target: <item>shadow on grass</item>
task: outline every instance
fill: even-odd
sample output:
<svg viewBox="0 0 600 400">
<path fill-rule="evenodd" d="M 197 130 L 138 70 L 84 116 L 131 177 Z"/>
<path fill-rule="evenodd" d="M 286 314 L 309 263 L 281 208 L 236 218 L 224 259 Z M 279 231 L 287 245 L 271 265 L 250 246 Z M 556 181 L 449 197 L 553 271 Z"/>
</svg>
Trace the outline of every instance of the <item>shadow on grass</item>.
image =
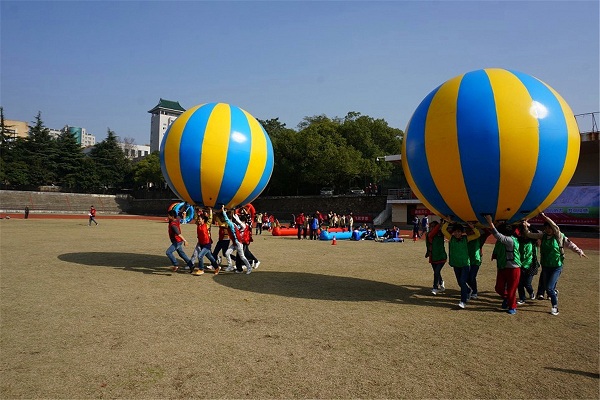
<svg viewBox="0 0 600 400">
<path fill-rule="evenodd" d="M 459 290 L 447 289 L 445 293 L 435 296 L 431 295 L 430 288 L 414 285 L 400 285 L 384 282 L 353 277 L 297 272 L 279 272 L 259 270 L 250 275 L 229 273 L 222 273 L 215 276 L 209 273 L 199 278 L 194 277 L 191 279 L 213 279 L 216 283 L 234 289 L 256 293 L 308 299 L 342 301 L 380 301 L 446 308 L 450 310 L 489 312 L 499 312 L 500 299 L 494 292 L 479 292 L 479 298 L 468 303 L 466 310 L 461 310 L 458 306 L 460 295 Z M 166 256 L 129 253 L 88 252 L 62 254 L 57 257 L 60 261 L 95 267 L 107 267 L 148 274 L 173 275 Z M 181 274 L 190 275 L 186 271 Z M 181 267 L 183 262 L 179 260 Z"/>
<path fill-rule="evenodd" d="M 569 369 L 550 367 L 544 367 L 547 369 L 555 371 L 584 376 L 596 379 L 600 379 L 600 374 L 592 372 L 588 372 L 584 371 Z"/>
<path fill-rule="evenodd" d="M 68 253 L 59 255 L 58 260 L 82 265 L 91 266 L 108 267 L 149 274 L 173 275 L 173 273 L 170 269 L 169 261 L 166 256 L 128 253 L 94 252 L 82 252 L 78 253 Z M 184 261 L 180 260 L 180 267 L 185 265 Z"/>
</svg>

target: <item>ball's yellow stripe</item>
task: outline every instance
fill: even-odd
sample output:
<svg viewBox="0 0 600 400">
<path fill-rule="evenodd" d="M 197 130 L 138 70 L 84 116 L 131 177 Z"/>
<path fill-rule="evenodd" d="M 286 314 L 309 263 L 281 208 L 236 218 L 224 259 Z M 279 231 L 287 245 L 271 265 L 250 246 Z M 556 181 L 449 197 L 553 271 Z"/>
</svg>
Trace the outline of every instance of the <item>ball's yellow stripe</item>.
<svg viewBox="0 0 600 400">
<path fill-rule="evenodd" d="M 536 171 L 539 148 L 539 126 L 537 118 L 530 113 L 513 112 L 513 110 L 532 110 L 533 101 L 527 89 L 519 79 L 507 70 L 499 69 L 486 69 L 493 91 L 498 121 L 500 158 L 500 178 L 498 200 L 498 208 L 495 215 L 495 220 L 506 220 L 513 216 L 519 209 L 530 189 Z"/>
<path fill-rule="evenodd" d="M 231 204 L 239 204 L 250 195 L 259 183 L 266 166 L 267 158 L 267 143 L 266 138 L 260 125 L 256 119 L 244 110 L 242 111 L 247 118 L 250 129 L 251 146 L 250 157 L 247 170 L 242 182 L 237 192 L 232 199 Z"/>
<path fill-rule="evenodd" d="M 230 105 L 223 103 L 217 103 L 212 111 L 207 123 L 202 148 L 202 153 L 200 173 L 201 188 L 204 205 L 214 207 L 222 184 L 227 158 L 229 139 L 229 133 L 231 129 L 231 118 Z"/>
</svg>

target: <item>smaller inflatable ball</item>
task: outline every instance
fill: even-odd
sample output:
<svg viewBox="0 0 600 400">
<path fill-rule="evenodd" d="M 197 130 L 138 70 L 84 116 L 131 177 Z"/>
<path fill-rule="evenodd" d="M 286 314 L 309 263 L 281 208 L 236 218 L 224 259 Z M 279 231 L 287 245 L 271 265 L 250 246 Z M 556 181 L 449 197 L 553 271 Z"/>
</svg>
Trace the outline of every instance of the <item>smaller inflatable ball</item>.
<svg viewBox="0 0 600 400">
<path fill-rule="evenodd" d="M 182 114 L 174 121 L 164 136 L 161 144 L 160 159 L 162 172 L 168 185 L 181 200 L 194 205 L 230 208 L 247 204 L 259 196 L 270 180 L 274 163 L 273 147 L 268 134 L 256 119 L 243 109 L 224 103 L 208 103 L 193 107 Z"/>
<path fill-rule="evenodd" d="M 533 216 L 547 208 L 560 194 L 568 184 L 576 169 L 580 148 L 580 134 L 573 114 L 567 103 L 555 90 L 535 77 L 514 70 L 498 69 L 481 69 L 452 78 L 435 89 L 420 103 L 407 125 L 402 151 L 402 163 L 410 187 L 420 200 L 435 214 L 449 216 L 458 221 L 486 222 L 483 215 L 490 214 L 496 220 L 515 221 Z"/>
</svg>

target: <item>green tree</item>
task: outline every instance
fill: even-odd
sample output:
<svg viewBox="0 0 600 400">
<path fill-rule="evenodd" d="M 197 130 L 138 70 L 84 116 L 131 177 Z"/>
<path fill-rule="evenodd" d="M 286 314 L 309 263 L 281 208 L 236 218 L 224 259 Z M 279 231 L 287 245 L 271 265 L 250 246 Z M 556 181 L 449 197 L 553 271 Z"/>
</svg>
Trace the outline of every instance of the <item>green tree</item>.
<svg viewBox="0 0 600 400">
<path fill-rule="evenodd" d="M 163 187 L 165 181 L 161 170 L 159 154 L 158 152 L 153 152 L 153 153 L 144 158 L 134 165 L 133 170 L 134 182 L 137 188 L 144 187 L 148 187 L 152 186 L 159 187 Z"/>
<path fill-rule="evenodd" d="M 1 182 L 5 185 L 12 187 L 18 187 L 25 186 L 30 184 L 29 177 L 29 166 L 27 161 L 27 156 L 28 152 L 26 148 L 27 144 L 25 138 L 18 138 L 13 141 L 11 141 L 7 151 L 0 160 L 0 170 Z"/>
<path fill-rule="evenodd" d="M 123 188 L 126 182 L 126 176 L 131 172 L 131 162 L 126 158 L 125 154 L 119 145 L 118 138 L 112 130 L 108 129 L 106 139 L 95 146 L 90 154 L 90 158 L 93 160 L 96 167 L 96 172 L 100 185 L 104 190 L 109 189 L 119 189 Z"/>
<path fill-rule="evenodd" d="M 34 185 L 46 185 L 55 184 L 57 175 L 56 166 L 56 143 L 52 138 L 50 134 L 50 129 L 45 126 L 41 118 L 41 112 L 38 113 L 29 130 L 29 135 L 26 141 L 26 150 L 25 159 L 21 160 L 28 164 L 29 178 L 29 182 Z"/>
<path fill-rule="evenodd" d="M 362 181 L 361 184 L 374 183 L 378 183 L 391 178 L 394 172 L 398 172 L 399 166 L 390 163 L 377 161 L 377 157 L 401 153 L 402 140 L 403 134 L 402 130 L 390 127 L 384 119 L 376 119 L 366 116 L 362 116 L 357 112 L 350 112 L 345 118 L 339 129 L 339 133 L 346 140 L 347 144 L 360 152 L 361 156 L 361 170 L 360 177 Z"/>
<path fill-rule="evenodd" d="M 80 176 L 80 171 L 83 166 L 84 155 L 81 147 L 74 136 L 69 130 L 67 126 L 61 133 L 56 140 L 57 149 L 56 156 L 56 162 L 58 179 L 58 183 L 64 188 L 70 189 L 72 190 L 78 188 L 78 179 Z"/>
</svg>

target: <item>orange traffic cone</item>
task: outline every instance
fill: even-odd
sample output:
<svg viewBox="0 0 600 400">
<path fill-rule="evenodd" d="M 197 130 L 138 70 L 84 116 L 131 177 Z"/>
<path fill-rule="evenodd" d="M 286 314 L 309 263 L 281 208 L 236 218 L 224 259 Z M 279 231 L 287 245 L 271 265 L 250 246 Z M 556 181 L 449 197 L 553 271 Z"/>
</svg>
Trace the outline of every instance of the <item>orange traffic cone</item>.
<svg viewBox="0 0 600 400">
<path fill-rule="evenodd" d="M 332 245 L 336 245 L 337 243 L 336 237 L 335 235 L 333 236 Z"/>
</svg>

